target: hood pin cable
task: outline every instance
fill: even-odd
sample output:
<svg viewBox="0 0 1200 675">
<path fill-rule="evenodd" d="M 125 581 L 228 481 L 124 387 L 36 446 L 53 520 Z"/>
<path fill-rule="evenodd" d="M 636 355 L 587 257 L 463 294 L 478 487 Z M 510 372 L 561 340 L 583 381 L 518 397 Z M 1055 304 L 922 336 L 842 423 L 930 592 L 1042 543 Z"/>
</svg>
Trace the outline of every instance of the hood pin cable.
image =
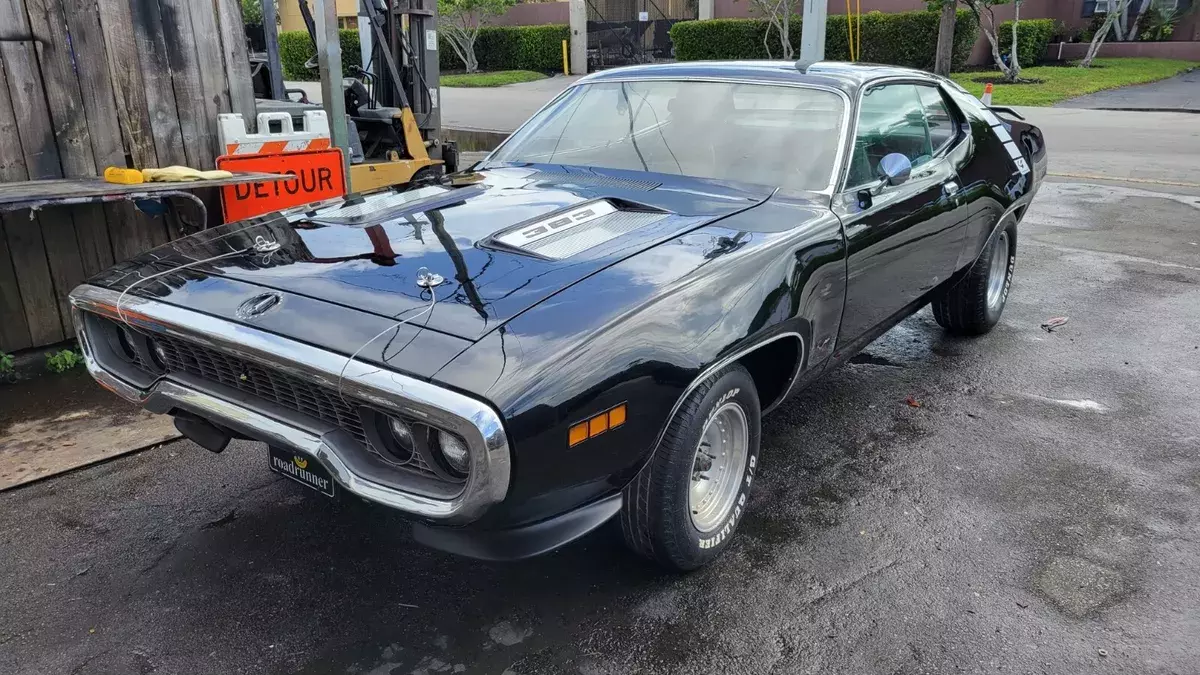
<svg viewBox="0 0 1200 675">
<path fill-rule="evenodd" d="M 344 398 L 342 387 L 345 374 L 348 367 L 366 347 L 384 335 L 394 330 L 398 331 L 402 326 L 427 314 L 433 309 L 437 301 L 434 288 L 444 282 L 444 278 L 438 274 L 430 272 L 427 268 L 421 267 L 417 273 L 417 285 L 429 291 L 431 296 L 430 303 L 420 312 L 391 325 L 365 342 L 347 358 L 338 375 L 337 392 L 343 403 L 349 404 Z"/>
<path fill-rule="evenodd" d="M 117 300 L 115 308 L 118 318 L 123 324 L 132 329 L 134 328 L 129 322 L 123 312 L 122 304 L 126 295 L 136 287 L 154 279 L 192 267 L 219 260 L 251 253 L 261 254 L 263 264 L 269 263 L 271 255 L 280 249 L 281 245 L 276 241 L 269 240 L 260 235 L 255 237 L 255 243 L 251 246 L 243 249 L 231 251 L 200 260 L 195 260 L 139 279 L 130 284 L 122 291 Z"/>
</svg>

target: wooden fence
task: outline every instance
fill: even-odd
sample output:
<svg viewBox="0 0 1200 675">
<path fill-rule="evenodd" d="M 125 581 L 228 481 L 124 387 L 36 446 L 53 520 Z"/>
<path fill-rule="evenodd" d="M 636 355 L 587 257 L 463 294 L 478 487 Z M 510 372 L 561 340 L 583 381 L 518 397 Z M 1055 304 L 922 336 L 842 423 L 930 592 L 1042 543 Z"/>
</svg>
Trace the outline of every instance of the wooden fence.
<svg viewBox="0 0 1200 675">
<path fill-rule="evenodd" d="M 220 112 L 238 112 L 251 120 L 255 108 L 239 0 L 0 0 L 0 182 L 99 175 L 106 166 L 152 167 L 178 164 L 212 169 L 217 151 L 216 115 Z M 11 351 L 56 343 L 74 336 L 65 295 L 82 280 L 114 263 L 169 240 L 173 232 L 162 219 L 148 217 L 128 203 L 6 213 L 0 220 L 0 350 Z"/>
</svg>

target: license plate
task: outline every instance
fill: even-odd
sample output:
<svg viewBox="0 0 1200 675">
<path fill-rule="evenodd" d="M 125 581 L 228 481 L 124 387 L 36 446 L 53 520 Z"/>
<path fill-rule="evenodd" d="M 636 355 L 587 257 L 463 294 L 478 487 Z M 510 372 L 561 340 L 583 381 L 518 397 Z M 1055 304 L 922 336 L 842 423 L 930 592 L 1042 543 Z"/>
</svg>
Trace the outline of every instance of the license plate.
<svg viewBox="0 0 1200 675">
<path fill-rule="evenodd" d="M 274 471 L 331 497 L 335 495 L 335 484 L 329 472 L 314 458 L 308 455 L 274 447 L 269 447 L 269 468 Z"/>
</svg>

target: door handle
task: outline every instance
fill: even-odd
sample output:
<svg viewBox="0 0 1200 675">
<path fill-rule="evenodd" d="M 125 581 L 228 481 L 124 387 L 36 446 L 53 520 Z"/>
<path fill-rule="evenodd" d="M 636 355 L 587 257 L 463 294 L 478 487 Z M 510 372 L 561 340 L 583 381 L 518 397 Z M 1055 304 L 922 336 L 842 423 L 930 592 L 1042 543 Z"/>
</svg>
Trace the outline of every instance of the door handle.
<svg viewBox="0 0 1200 675">
<path fill-rule="evenodd" d="M 951 181 L 943 184 L 943 191 L 946 196 L 952 197 L 956 195 L 960 191 L 960 187 L 955 181 Z"/>
</svg>

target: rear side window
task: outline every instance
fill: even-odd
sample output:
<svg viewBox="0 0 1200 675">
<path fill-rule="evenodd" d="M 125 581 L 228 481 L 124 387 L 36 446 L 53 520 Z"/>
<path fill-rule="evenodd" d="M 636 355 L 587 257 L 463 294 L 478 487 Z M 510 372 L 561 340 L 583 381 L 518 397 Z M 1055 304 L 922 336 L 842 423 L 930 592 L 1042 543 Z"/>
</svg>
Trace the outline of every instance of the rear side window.
<svg viewBox="0 0 1200 675">
<path fill-rule="evenodd" d="M 939 91 L 935 87 L 927 86 L 917 86 L 918 94 L 921 100 L 929 133 L 933 154 L 936 155 L 956 138 L 958 130 L 958 123 Z"/>
</svg>

